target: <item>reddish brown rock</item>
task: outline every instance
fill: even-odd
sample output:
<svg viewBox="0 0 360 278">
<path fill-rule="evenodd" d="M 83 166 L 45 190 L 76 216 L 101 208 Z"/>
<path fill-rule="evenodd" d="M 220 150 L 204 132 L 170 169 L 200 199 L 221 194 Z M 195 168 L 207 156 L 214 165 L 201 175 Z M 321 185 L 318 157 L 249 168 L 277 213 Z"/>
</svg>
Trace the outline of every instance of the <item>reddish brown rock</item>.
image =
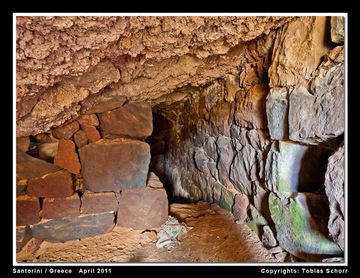
<svg viewBox="0 0 360 278">
<path fill-rule="evenodd" d="M 40 221 L 39 215 L 40 207 L 39 199 L 34 197 L 24 196 L 18 196 L 16 199 L 16 225 L 19 226 L 29 225 L 37 223 Z"/>
<path fill-rule="evenodd" d="M 58 142 L 55 142 L 51 143 L 45 143 L 41 144 L 38 148 L 38 152 L 39 158 L 48 162 L 53 162 L 55 156 L 56 156 L 58 149 Z"/>
<path fill-rule="evenodd" d="M 95 95 L 91 95 L 93 96 L 90 96 L 82 102 L 82 113 L 90 114 L 93 113 L 100 113 L 112 110 L 122 106 L 125 102 L 127 97 L 123 96 L 119 96 L 115 95 L 111 96 L 107 96 L 101 95 L 102 96 Z M 111 88 L 107 88 L 103 91 L 107 93 L 109 93 L 113 92 Z"/>
<path fill-rule="evenodd" d="M 236 194 L 234 199 L 233 212 L 234 217 L 237 222 L 238 223 L 243 224 L 241 223 L 245 223 L 247 216 L 247 211 L 249 203 L 249 201 L 248 197 L 244 194 L 239 193 L 241 194 Z"/>
<path fill-rule="evenodd" d="M 143 189 L 131 189 L 122 191 L 119 203 L 117 221 L 117 226 L 130 227 L 138 230 L 159 227 L 165 223 L 168 217 L 168 201 L 166 193 L 164 189 L 153 189 L 148 187 Z"/>
<path fill-rule="evenodd" d="M 162 182 L 161 182 L 156 174 L 152 172 L 150 172 L 149 175 L 147 183 L 147 187 L 150 187 L 156 189 L 163 188 L 163 186 Z"/>
<path fill-rule="evenodd" d="M 81 125 L 82 130 L 84 131 L 86 135 L 89 140 L 90 144 L 91 143 L 95 142 L 101 139 L 101 137 L 99 132 L 95 127 L 91 125 L 90 125 L 85 124 Z"/>
<path fill-rule="evenodd" d="M 81 214 L 94 214 L 104 212 L 114 211 L 115 212 L 117 211 L 118 203 L 114 192 L 99 193 L 95 193 L 87 191 L 86 191 L 81 198 Z"/>
<path fill-rule="evenodd" d="M 85 132 L 82 130 L 77 131 L 74 135 L 74 140 L 76 144 L 77 148 L 80 148 L 87 144 L 89 140 L 88 139 Z"/>
<path fill-rule="evenodd" d="M 151 135 L 153 129 L 152 118 L 152 112 L 151 108 L 148 104 L 142 103 L 128 103 L 121 107 L 112 111 L 108 111 L 100 114 L 99 116 L 100 120 L 100 127 L 104 132 L 104 134 L 110 134 L 122 136 L 126 136 L 138 138 L 145 138 Z"/>
<path fill-rule="evenodd" d="M 61 140 L 59 141 L 58 150 L 54 160 L 54 164 L 63 168 L 74 174 L 76 174 L 80 173 L 80 170 L 81 166 L 75 148 L 75 144 L 70 140 Z"/>
<path fill-rule="evenodd" d="M 89 144 L 79 149 L 85 188 L 93 192 L 116 191 L 129 188 L 141 188 L 145 187 L 146 180 L 150 161 L 150 148 L 148 144 L 137 140 L 123 139 L 102 139 L 95 143 Z"/>
<path fill-rule="evenodd" d="M 42 197 L 48 197 L 52 198 L 63 197 L 71 196 L 74 192 L 71 174 L 67 171 L 58 171 L 60 172 L 51 173 L 42 177 L 30 179 L 28 183 L 27 192 L 29 196 Z"/>
<path fill-rule="evenodd" d="M 40 177 L 46 174 L 60 170 L 61 169 L 57 166 L 36 158 L 32 157 L 18 149 L 17 148 L 16 155 L 16 177 L 20 179 L 26 179 Z"/>
<path fill-rule="evenodd" d="M 78 119 L 79 124 L 82 125 L 86 124 L 87 125 L 98 126 L 99 124 L 98 118 L 97 118 L 96 114 L 83 114 L 85 115 L 81 115 Z"/>
<path fill-rule="evenodd" d="M 41 213 L 42 218 L 47 219 L 55 219 L 65 217 L 75 217 L 80 215 L 80 199 L 77 194 L 71 195 L 73 196 L 62 198 L 45 198 L 43 202 L 43 205 Z"/>
<path fill-rule="evenodd" d="M 30 144 L 30 139 L 27 135 L 26 137 L 17 137 L 16 140 L 16 144 L 17 148 L 21 149 L 20 150 L 24 152 L 28 151 Z"/>
<path fill-rule="evenodd" d="M 79 130 L 79 123 L 76 121 L 72 121 L 74 122 L 68 123 L 66 124 L 53 129 L 52 132 L 52 134 L 55 138 L 60 139 L 70 139 L 74 133 L 78 130 Z"/>
</svg>

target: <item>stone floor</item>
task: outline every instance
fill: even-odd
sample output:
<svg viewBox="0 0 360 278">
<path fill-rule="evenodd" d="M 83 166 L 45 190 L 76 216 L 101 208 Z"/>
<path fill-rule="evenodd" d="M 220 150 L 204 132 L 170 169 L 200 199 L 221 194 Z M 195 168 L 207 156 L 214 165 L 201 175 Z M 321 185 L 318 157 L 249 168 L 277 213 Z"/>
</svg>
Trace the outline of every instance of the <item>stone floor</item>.
<svg viewBox="0 0 360 278">
<path fill-rule="evenodd" d="M 189 231 L 181 240 L 179 245 L 169 251 L 163 248 L 157 249 L 155 245 L 156 239 L 156 231 L 144 231 L 115 227 L 112 232 L 90 238 L 59 243 L 42 242 L 34 239 L 30 240 L 27 244 L 17 255 L 17 262 L 134 262 L 169 262 L 182 263 L 186 262 L 195 263 L 222 262 L 275 262 L 276 260 L 268 250 L 264 248 L 255 233 L 250 230 L 247 226 L 235 224 L 233 216 L 216 205 L 210 206 L 204 203 L 196 204 L 171 204 L 170 209 L 170 214 L 189 227 Z"/>
</svg>

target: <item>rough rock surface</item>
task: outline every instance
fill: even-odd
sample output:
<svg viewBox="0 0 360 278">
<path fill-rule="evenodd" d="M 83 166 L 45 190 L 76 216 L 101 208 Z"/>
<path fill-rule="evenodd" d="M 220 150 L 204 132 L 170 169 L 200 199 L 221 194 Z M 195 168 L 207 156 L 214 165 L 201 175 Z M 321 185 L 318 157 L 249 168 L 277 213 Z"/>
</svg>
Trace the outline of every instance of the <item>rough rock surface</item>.
<svg viewBox="0 0 360 278">
<path fill-rule="evenodd" d="M 313 260 L 320 257 L 324 257 L 331 255 L 341 255 L 342 251 L 339 246 L 328 238 L 327 221 L 329 213 L 326 196 L 307 193 L 298 193 L 294 198 L 289 198 L 279 199 L 273 192 L 269 196 L 269 206 L 272 220 L 274 221 L 276 228 L 277 239 L 282 247 L 289 252 L 294 255 L 305 260 Z"/>
<path fill-rule="evenodd" d="M 52 130 L 52 134 L 55 138 L 67 140 L 71 138 L 75 132 L 79 129 L 79 124 L 77 121 L 74 121 L 67 123 L 53 129 Z"/>
<path fill-rule="evenodd" d="M 279 88 L 273 88 L 271 89 L 266 101 L 266 109 L 268 125 L 269 132 L 271 139 L 276 140 L 286 140 L 288 137 L 288 111 L 289 107 L 288 100 L 288 93 L 286 87 Z"/>
<path fill-rule="evenodd" d="M 17 137 L 16 140 L 16 147 L 20 150 L 24 152 L 28 151 L 30 144 L 30 139 L 27 135 L 26 137 Z"/>
<path fill-rule="evenodd" d="M 20 196 L 16 197 L 16 226 L 23 226 L 27 225 L 34 224 L 40 221 L 39 215 L 40 207 L 40 203 L 38 198 L 27 196 Z"/>
<path fill-rule="evenodd" d="M 67 170 L 71 173 L 75 174 L 79 174 L 80 172 L 81 167 L 78 156 L 76 151 L 74 142 L 70 140 L 65 140 L 61 139 L 58 144 L 58 149 L 56 155 L 54 159 L 54 164 Z"/>
<path fill-rule="evenodd" d="M 345 28 L 344 30 L 345 24 L 345 17 L 341 16 L 332 16 L 331 19 L 331 40 L 335 43 L 342 43 L 344 42 Z"/>
<path fill-rule="evenodd" d="M 52 198 L 63 197 L 71 196 L 74 192 L 72 177 L 70 173 L 66 171 L 59 171 L 54 173 L 50 173 L 44 176 L 37 178 L 33 178 L 29 180 L 27 188 L 27 193 L 29 196 L 42 197 L 48 197 Z"/>
<path fill-rule="evenodd" d="M 87 191 L 82 195 L 81 200 L 81 214 L 89 214 L 107 212 L 111 211 L 116 212 L 118 207 L 118 202 L 115 193 L 111 192 L 101 193 L 94 193 Z"/>
<path fill-rule="evenodd" d="M 56 219 L 64 217 L 72 217 L 79 216 L 80 214 L 80 200 L 79 195 L 75 194 L 73 195 L 68 197 L 52 198 L 44 198 L 43 203 L 41 214 L 42 218 L 47 219 Z"/>
<path fill-rule="evenodd" d="M 31 239 L 31 231 L 28 225 L 24 226 L 17 226 L 16 229 L 16 252 L 19 252 L 24 245 Z"/>
<path fill-rule="evenodd" d="M 131 137 L 136 138 L 145 138 L 151 135 L 153 129 L 152 116 L 152 112 L 151 108 L 148 104 L 142 103 L 129 103 L 117 109 L 110 111 L 105 112 L 100 114 L 100 121 L 101 123 L 100 128 L 105 135 L 108 134 Z"/>
<path fill-rule="evenodd" d="M 134 229 L 149 229 L 159 227 L 166 222 L 168 215 L 168 201 L 166 191 L 163 189 L 154 189 L 149 187 L 142 189 L 134 189 L 122 190 L 119 202 L 117 218 L 117 226 L 130 227 Z"/>
<path fill-rule="evenodd" d="M 248 197 L 244 194 L 236 194 L 234 200 L 234 205 L 232 209 L 232 212 L 236 221 L 241 224 L 245 223 L 245 222 L 247 218 L 247 211 L 249 203 Z"/>
<path fill-rule="evenodd" d="M 331 235 L 334 240 L 338 243 L 342 250 L 344 250 L 345 246 L 345 203 L 344 191 L 345 171 L 344 150 L 344 146 L 341 146 L 329 159 L 327 169 L 325 176 L 325 188 L 326 194 L 328 198 L 330 207 L 330 215 L 328 224 L 328 228 Z"/>
<path fill-rule="evenodd" d="M 93 192 L 116 191 L 129 188 L 141 188 L 145 187 L 150 160 L 150 149 L 147 143 L 135 140 L 125 139 L 103 139 L 93 143 L 89 144 L 79 149 L 85 188 Z"/>
<path fill-rule="evenodd" d="M 77 217 L 66 217 L 58 219 L 54 219 L 42 222 L 36 225 L 31 226 L 31 230 L 33 237 L 43 240 L 53 242 L 61 242 L 95 236 L 99 234 L 103 234 L 109 232 L 113 229 L 114 225 L 114 212 L 104 212 L 106 213 L 93 214 L 85 215 Z"/>
</svg>

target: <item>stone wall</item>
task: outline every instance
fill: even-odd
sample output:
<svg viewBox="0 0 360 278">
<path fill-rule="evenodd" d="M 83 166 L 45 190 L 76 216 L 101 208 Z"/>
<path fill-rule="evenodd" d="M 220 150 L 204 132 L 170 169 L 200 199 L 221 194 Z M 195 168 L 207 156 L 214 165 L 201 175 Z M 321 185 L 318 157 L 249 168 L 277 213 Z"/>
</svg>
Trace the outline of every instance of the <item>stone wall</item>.
<svg viewBox="0 0 360 278">
<path fill-rule="evenodd" d="M 62 125 L 48 132 L 29 137 L 17 137 L 17 153 L 16 218 L 18 251 L 31 236 L 41 240 L 62 242 L 92 236 L 111 231 L 115 225 L 137 229 L 148 229 L 161 226 L 167 219 L 168 211 L 167 195 L 156 175 L 149 172 L 150 156 L 150 146 L 143 140 L 152 133 L 152 114 L 151 107 L 143 103 L 120 103 L 117 108 L 99 113 L 84 114 L 76 120 Z M 98 106 L 92 106 L 96 110 Z"/>
</svg>

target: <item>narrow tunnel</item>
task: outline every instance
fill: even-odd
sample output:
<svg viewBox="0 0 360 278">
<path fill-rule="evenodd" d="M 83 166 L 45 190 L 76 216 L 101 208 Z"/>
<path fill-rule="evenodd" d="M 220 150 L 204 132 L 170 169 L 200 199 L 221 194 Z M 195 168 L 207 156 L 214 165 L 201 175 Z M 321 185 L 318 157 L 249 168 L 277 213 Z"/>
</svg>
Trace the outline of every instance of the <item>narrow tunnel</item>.
<svg viewBox="0 0 360 278">
<path fill-rule="evenodd" d="M 341 33 L 341 17 L 307 16 L 293 17 L 232 17 L 208 18 L 204 21 L 188 17 L 170 17 L 172 22 L 162 17 L 136 17 L 90 18 L 80 17 L 49 17 L 47 22 L 35 17 L 17 17 L 17 80 L 16 163 L 16 257 L 18 262 L 196 262 L 343 262 L 345 249 L 345 165 L 344 37 Z M 52 29 L 48 38 L 67 38 L 71 41 L 57 45 L 69 63 L 59 65 L 49 58 L 40 61 L 48 66 L 28 74 L 35 62 L 21 54 L 31 52 L 21 36 L 33 28 L 33 43 L 37 44 L 44 28 L 49 25 L 69 27 Z M 102 37 L 104 23 L 118 41 L 106 41 L 113 36 Z M 89 56 L 83 61 L 83 55 L 70 42 L 78 42 L 80 49 L 88 49 Z M 231 32 L 237 26 L 248 26 L 254 30 Z M 97 39 L 95 45 L 89 44 L 89 34 Z M 159 25 L 163 29 L 162 36 L 157 35 Z M 56 56 L 56 47 L 49 52 Z M 177 29 L 182 37 L 173 34 Z M 176 48 L 169 41 L 176 41 Z"/>
</svg>

